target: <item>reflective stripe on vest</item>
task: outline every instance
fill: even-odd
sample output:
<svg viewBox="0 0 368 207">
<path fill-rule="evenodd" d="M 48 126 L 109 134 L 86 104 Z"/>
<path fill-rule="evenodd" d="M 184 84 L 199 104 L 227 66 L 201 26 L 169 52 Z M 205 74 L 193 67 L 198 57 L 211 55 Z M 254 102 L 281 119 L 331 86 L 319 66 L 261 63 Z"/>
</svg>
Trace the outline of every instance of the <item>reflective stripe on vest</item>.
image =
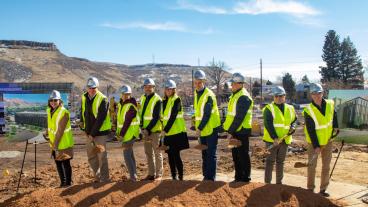
<svg viewBox="0 0 368 207">
<path fill-rule="evenodd" d="M 295 118 L 296 116 L 295 111 L 293 106 L 285 103 L 284 106 L 284 113 L 276 106 L 274 102 L 273 102 L 269 104 L 264 108 L 263 113 L 266 108 L 269 109 L 272 115 L 273 119 L 273 125 L 277 134 L 278 138 L 280 138 L 284 136 L 289 132 L 290 126 L 292 122 Z M 263 140 L 267 142 L 272 142 L 274 141 L 265 127 L 264 128 L 264 133 Z M 292 136 L 290 135 L 285 138 L 285 143 L 289 145 L 292 141 Z"/>
<path fill-rule="evenodd" d="M 138 138 L 139 136 L 139 123 L 140 125 L 138 110 L 136 106 L 134 104 L 130 103 L 125 104 L 122 106 L 119 102 L 118 106 L 117 121 L 117 129 L 116 133 L 119 137 L 120 136 L 121 130 L 124 124 L 126 114 L 130 108 L 131 107 L 132 107 L 137 111 L 136 115 L 133 119 L 128 128 L 123 138 L 122 142 L 127 142 L 133 139 L 133 137 Z"/>
<path fill-rule="evenodd" d="M 178 113 L 172 126 L 169 131 L 164 135 L 169 136 L 181 133 L 186 131 L 185 121 L 183 117 L 183 115 L 182 106 L 181 109 Z M 174 96 L 168 98 L 167 103 L 165 109 L 163 113 L 163 127 L 165 127 L 166 126 L 168 121 L 170 118 L 172 110 L 172 108 L 174 105 L 175 101 L 179 98 L 176 93 Z"/>
<path fill-rule="evenodd" d="M 146 107 L 145 113 L 143 115 L 143 120 L 141 120 L 143 123 L 143 128 L 146 128 L 149 124 L 150 122 L 153 118 L 153 114 L 154 108 L 157 102 L 160 101 L 161 101 L 161 99 L 159 95 L 155 93 L 150 99 Z M 158 120 L 156 124 L 151 130 L 151 132 L 158 132 L 162 130 L 162 125 L 160 120 Z M 139 110 L 140 117 L 141 117 L 143 108 L 146 100 L 146 96 L 144 95 L 142 95 L 140 101 L 141 99 L 141 110 Z M 161 119 L 162 113 L 162 106 L 160 112 L 160 118 L 158 119 Z"/>
<path fill-rule="evenodd" d="M 203 118 L 205 105 L 208 99 L 208 97 L 212 97 L 213 103 L 210 118 L 208 122 L 201 132 L 201 136 L 208 136 L 212 134 L 213 133 L 213 129 L 218 127 L 221 125 L 220 121 L 220 117 L 218 109 L 216 97 L 212 91 L 206 87 L 203 92 L 203 93 L 198 101 L 197 98 L 197 91 L 194 91 L 194 106 L 195 114 L 194 112 L 195 120 L 195 126 L 197 130 L 199 128 L 198 127 Z"/>
<path fill-rule="evenodd" d="M 312 118 L 315 125 L 315 129 L 317 136 L 319 144 L 320 145 L 326 145 L 330 139 L 333 129 L 333 122 L 334 106 L 334 102 L 331 100 L 326 100 L 325 99 L 326 103 L 325 115 L 321 114 L 321 113 L 318 108 L 313 105 L 313 103 L 309 104 L 304 110 L 305 114 L 306 113 Z M 306 127 L 305 125 L 304 130 L 304 131 L 306 135 L 306 139 L 308 143 L 312 143 L 308 132 Z"/>
<path fill-rule="evenodd" d="M 51 115 L 51 110 L 49 107 L 47 110 L 48 133 L 50 141 L 50 147 L 53 147 L 60 122 L 60 120 L 64 117 L 65 113 L 69 115 L 69 111 L 62 106 L 59 106 L 53 114 L 52 118 Z M 67 122 L 66 127 L 61 138 L 60 138 L 58 146 L 58 150 L 66 149 L 74 146 L 74 140 L 72 135 L 70 121 L 70 117 Z"/>
<path fill-rule="evenodd" d="M 101 104 L 104 99 L 107 101 L 107 98 L 99 91 L 98 90 L 93 101 L 92 106 L 92 112 L 95 118 L 97 118 L 98 112 L 98 110 Z M 110 113 L 108 112 L 104 121 L 99 130 L 99 131 L 103 131 L 110 130 L 111 128 Z M 85 119 L 84 115 L 85 111 L 86 99 L 85 94 L 87 94 L 88 93 L 84 93 L 82 96 L 82 115 L 84 122 L 84 129 L 85 127 Z"/>
<path fill-rule="evenodd" d="M 243 88 L 236 93 L 237 94 L 232 94 L 229 101 L 228 106 L 228 108 L 225 121 L 223 125 L 224 129 L 224 130 L 228 131 L 230 127 L 233 122 L 236 115 L 236 110 L 239 98 L 242 96 L 246 96 L 251 100 L 251 104 L 241 124 L 236 130 L 236 132 L 239 132 L 242 128 L 246 128 L 251 129 L 252 127 L 252 117 L 253 101 L 249 94 L 246 90 L 247 89 Z"/>
</svg>

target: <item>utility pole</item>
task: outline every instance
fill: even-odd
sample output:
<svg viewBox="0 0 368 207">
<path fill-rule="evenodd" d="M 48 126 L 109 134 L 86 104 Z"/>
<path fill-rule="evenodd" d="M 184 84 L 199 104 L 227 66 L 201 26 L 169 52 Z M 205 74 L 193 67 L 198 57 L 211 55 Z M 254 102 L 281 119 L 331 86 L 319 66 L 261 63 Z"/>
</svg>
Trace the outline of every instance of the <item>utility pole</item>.
<svg viewBox="0 0 368 207">
<path fill-rule="evenodd" d="M 155 62 L 155 56 L 156 55 L 152 54 L 152 63 L 154 66 Z"/>
<path fill-rule="evenodd" d="M 260 83 L 261 87 L 260 92 L 260 105 L 262 108 L 263 99 L 262 88 L 263 90 L 262 84 L 263 86 L 262 81 L 262 59 L 260 59 Z"/>
</svg>

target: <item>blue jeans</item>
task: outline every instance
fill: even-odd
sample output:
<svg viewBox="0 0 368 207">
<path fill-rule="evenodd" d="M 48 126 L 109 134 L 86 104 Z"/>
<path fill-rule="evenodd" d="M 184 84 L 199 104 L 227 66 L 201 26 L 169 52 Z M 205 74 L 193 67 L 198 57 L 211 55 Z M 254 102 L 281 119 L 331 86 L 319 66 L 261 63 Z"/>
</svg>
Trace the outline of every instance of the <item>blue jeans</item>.
<svg viewBox="0 0 368 207">
<path fill-rule="evenodd" d="M 210 180 L 215 181 L 216 175 L 217 162 L 217 158 L 216 154 L 218 141 L 218 130 L 214 128 L 214 132 L 210 135 L 205 137 L 201 137 L 200 140 L 201 144 L 206 145 L 207 145 L 207 149 L 206 150 L 202 150 L 202 170 L 204 178 L 204 180 Z"/>
<path fill-rule="evenodd" d="M 126 165 L 127 168 L 130 175 L 130 179 L 134 181 L 137 179 L 136 164 L 136 163 L 134 155 L 133 149 L 132 147 L 130 148 L 123 149 L 123 154 Z M 133 141 L 130 142 L 134 142 L 134 139 Z"/>
</svg>

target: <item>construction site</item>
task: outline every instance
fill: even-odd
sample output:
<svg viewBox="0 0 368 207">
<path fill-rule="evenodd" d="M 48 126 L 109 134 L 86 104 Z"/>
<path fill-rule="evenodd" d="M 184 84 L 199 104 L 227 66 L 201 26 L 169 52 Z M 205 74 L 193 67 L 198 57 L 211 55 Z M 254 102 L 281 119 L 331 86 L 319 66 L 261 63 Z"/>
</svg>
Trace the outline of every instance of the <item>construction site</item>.
<svg viewBox="0 0 368 207">
<path fill-rule="evenodd" d="M 0 207 L 73 207 L 106 206 L 193 207 L 368 207 L 368 65 L 367 16 L 368 0 L 344 1 L 246 0 L 102 1 L 37 1 L 7 0 L 1 2 L 0 31 Z"/>
</svg>

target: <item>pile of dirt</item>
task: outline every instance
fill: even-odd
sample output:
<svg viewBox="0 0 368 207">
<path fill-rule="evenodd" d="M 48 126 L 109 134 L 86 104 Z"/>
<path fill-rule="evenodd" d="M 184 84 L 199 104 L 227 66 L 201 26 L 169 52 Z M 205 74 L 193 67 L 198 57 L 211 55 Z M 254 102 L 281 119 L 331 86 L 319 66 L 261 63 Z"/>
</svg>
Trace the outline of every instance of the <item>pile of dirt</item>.
<svg viewBox="0 0 368 207">
<path fill-rule="evenodd" d="M 67 189 L 55 188 L 41 188 L 29 194 L 23 194 L 6 201 L 1 205 L 10 207 L 21 206 L 124 206 L 287 206 L 291 207 L 302 206 L 340 206 L 344 204 L 332 201 L 301 188 L 282 185 L 267 185 L 259 183 L 231 183 L 203 181 L 165 181 L 159 182 L 150 182 L 146 181 L 136 182 L 89 183 L 87 184 L 75 185 Z"/>
</svg>

